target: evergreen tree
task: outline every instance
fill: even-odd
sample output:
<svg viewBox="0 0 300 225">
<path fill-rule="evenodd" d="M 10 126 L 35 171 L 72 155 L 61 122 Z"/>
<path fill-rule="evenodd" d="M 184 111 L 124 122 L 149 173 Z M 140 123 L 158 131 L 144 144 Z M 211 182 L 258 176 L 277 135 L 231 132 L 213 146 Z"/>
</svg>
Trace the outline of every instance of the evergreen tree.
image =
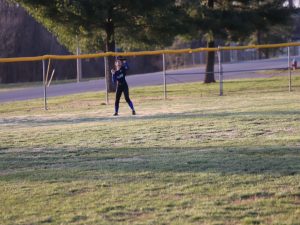
<svg viewBox="0 0 300 225">
<path fill-rule="evenodd" d="M 253 44 L 261 44 L 274 43 L 287 42 L 291 37 L 293 25 L 292 15 L 298 11 L 290 5 L 283 7 L 285 1 L 280 0 L 272 1 L 264 1 L 264 3 L 258 0 L 255 1 L 253 1 L 252 6 L 253 9 L 256 13 L 256 17 L 253 17 L 252 22 L 254 26 L 254 30 L 253 31 L 246 40 Z M 272 49 L 259 49 L 259 59 L 266 57 L 267 59 L 272 51 Z"/>
<path fill-rule="evenodd" d="M 178 26 L 181 22 L 180 17 L 181 13 L 180 8 L 175 5 L 175 0 L 145 0 L 141 1 L 137 0 L 56 0 L 52 1 L 46 0 L 16 0 L 24 7 L 39 21 L 58 36 L 63 43 L 72 48 L 71 41 L 75 42 L 74 38 L 77 34 L 84 41 L 91 44 L 90 48 L 97 48 L 106 51 L 114 52 L 117 40 L 119 46 L 126 48 L 131 48 L 141 45 L 144 47 L 170 45 L 174 37 L 180 30 Z M 115 88 L 111 81 L 111 73 L 106 78 L 109 85 L 109 91 L 114 91 Z M 108 64 L 110 68 L 113 66 L 114 58 L 111 57 Z"/>
<path fill-rule="evenodd" d="M 180 2 L 190 17 L 193 24 L 190 34 L 193 38 L 197 32 L 207 41 L 207 47 L 215 47 L 216 40 L 221 40 L 227 42 L 236 41 L 243 41 L 250 37 L 249 36 L 258 31 L 264 32 L 268 32 L 271 26 L 286 25 L 289 21 L 293 11 L 287 7 L 284 6 L 285 0 L 205 0 L 181 0 Z M 206 76 L 204 82 L 207 83 L 215 82 L 214 75 L 214 67 L 215 55 L 213 52 L 209 52 L 207 56 Z"/>
</svg>

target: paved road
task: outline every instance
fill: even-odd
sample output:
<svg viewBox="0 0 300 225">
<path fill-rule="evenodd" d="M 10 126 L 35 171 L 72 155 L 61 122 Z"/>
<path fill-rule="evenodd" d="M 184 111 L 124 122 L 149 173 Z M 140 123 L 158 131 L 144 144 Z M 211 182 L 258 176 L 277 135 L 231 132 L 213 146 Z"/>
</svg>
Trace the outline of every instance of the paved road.
<svg viewBox="0 0 300 225">
<path fill-rule="evenodd" d="M 272 75 L 262 75 L 264 74 L 248 71 L 251 70 L 263 70 L 279 68 L 287 68 L 287 58 L 279 58 L 277 59 L 248 61 L 244 62 L 223 64 L 224 80 L 229 79 L 257 77 L 267 77 Z M 68 95 L 71 94 L 87 92 L 101 91 L 105 90 L 105 84 L 103 79 L 98 79 L 84 82 L 53 85 L 47 88 L 47 97 Z M 203 81 L 205 68 L 202 66 L 193 68 L 167 71 L 167 83 L 192 82 Z M 39 98 L 43 98 L 43 87 L 31 87 L 29 88 L 0 92 L 0 102 L 6 102 Z M 163 82 L 162 72 L 152 73 L 127 76 L 127 80 L 130 87 L 146 86 L 153 85 L 161 85 Z M 218 66 L 216 66 L 214 71 L 218 72 Z M 300 62 L 300 56 L 296 61 Z M 216 73 L 216 79 L 218 79 L 218 73 Z M 242 70 L 244 71 L 234 72 L 238 70 Z"/>
</svg>

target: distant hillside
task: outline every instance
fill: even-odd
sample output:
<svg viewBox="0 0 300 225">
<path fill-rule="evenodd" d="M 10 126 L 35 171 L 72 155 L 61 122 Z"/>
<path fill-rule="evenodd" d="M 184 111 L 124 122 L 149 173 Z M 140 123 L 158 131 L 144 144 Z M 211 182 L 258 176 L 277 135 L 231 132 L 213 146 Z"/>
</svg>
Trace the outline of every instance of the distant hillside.
<svg viewBox="0 0 300 225">
<path fill-rule="evenodd" d="M 0 0 L 0 57 L 10 57 L 33 56 L 48 54 L 70 54 L 68 50 L 59 44 L 55 37 L 36 21 L 23 9 L 16 4 L 10 3 L 5 0 Z M 8 63 L 0 64 L 0 83 L 6 83 L 42 80 L 42 62 L 29 62 L 27 63 Z M 52 69 L 55 68 L 56 72 L 56 79 L 75 78 L 76 74 L 76 62 L 74 61 L 57 61 L 52 63 Z M 99 58 L 97 63 L 92 61 L 88 66 L 83 63 L 83 68 L 86 73 L 95 75 L 95 72 L 99 77 L 99 72 L 101 68 L 101 63 L 103 60 L 99 63 Z"/>
</svg>

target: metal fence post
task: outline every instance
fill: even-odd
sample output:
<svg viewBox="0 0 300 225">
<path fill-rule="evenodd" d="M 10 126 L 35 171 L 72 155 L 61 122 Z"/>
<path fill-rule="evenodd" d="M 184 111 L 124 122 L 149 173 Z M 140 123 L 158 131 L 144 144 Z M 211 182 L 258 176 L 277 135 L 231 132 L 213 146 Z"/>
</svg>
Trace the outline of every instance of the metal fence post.
<svg viewBox="0 0 300 225">
<path fill-rule="evenodd" d="M 79 83 L 81 81 L 82 77 L 82 63 L 81 59 L 77 58 L 76 62 L 77 70 L 77 83 Z M 77 47 L 76 54 L 78 57 L 81 53 L 81 51 L 79 47 Z"/>
<path fill-rule="evenodd" d="M 82 77 L 82 63 L 81 59 L 77 58 L 76 60 L 77 78 L 77 83 L 79 83 L 81 81 Z M 79 39 L 77 35 L 76 36 L 76 42 L 77 46 L 76 50 L 76 54 L 78 57 L 81 53 L 80 45 L 79 43 Z"/>
<path fill-rule="evenodd" d="M 163 74 L 164 88 L 164 98 L 166 101 L 167 97 L 167 90 L 166 75 L 166 69 L 165 58 L 165 54 L 161 55 L 163 56 Z"/>
<path fill-rule="evenodd" d="M 291 81 L 291 75 L 292 71 L 291 73 L 290 57 L 290 47 L 287 47 L 288 57 L 288 65 L 289 79 L 289 91 L 290 93 L 292 91 L 292 87 L 291 84 L 292 86 Z"/>
<path fill-rule="evenodd" d="M 107 79 L 109 71 L 107 70 L 109 70 L 108 67 L 108 59 L 106 55 L 104 58 L 104 65 L 105 75 L 104 79 L 105 81 L 106 97 L 106 105 L 110 104 L 109 103 L 108 87 Z"/>
<path fill-rule="evenodd" d="M 223 96 L 223 73 L 222 62 L 221 49 L 219 45 L 218 47 L 218 53 L 217 51 L 218 58 L 219 74 L 219 85 L 220 83 L 219 92 L 220 92 L 219 95 L 222 96 Z"/>
<path fill-rule="evenodd" d="M 45 61 L 43 58 L 42 63 L 43 73 L 43 77 L 44 93 L 44 110 L 45 110 L 49 109 L 47 107 L 47 88 L 46 73 L 45 65 Z"/>
</svg>

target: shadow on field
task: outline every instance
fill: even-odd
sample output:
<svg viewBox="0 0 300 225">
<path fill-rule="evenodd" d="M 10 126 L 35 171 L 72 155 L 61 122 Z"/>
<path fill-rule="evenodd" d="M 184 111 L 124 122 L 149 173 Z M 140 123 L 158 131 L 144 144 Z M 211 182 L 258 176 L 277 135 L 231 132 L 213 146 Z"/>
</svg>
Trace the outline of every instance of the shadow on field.
<svg viewBox="0 0 300 225">
<path fill-rule="evenodd" d="M 217 149 L 213 148 L 209 149 L 181 148 L 151 148 L 129 149 L 82 149 L 70 150 L 46 149 L 38 151 L 31 150 L 12 153 L 8 151 L 2 151 L 0 155 L 0 180 L 7 180 L 23 179 L 36 180 L 73 180 L 96 179 L 107 174 L 114 174 L 126 173 L 135 174 L 143 172 L 161 173 L 165 172 L 184 173 L 196 173 L 203 172 L 227 174 L 259 174 L 282 175 L 294 175 L 300 173 L 300 147 L 276 147 L 272 146 L 257 148 L 248 148 L 244 146 L 239 148 Z"/>
<path fill-rule="evenodd" d="M 176 119 L 207 118 L 217 118 L 245 116 L 245 117 L 250 116 L 258 116 L 260 115 L 268 117 L 285 115 L 298 115 L 300 114 L 299 110 L 295 110 L 279 111 L 273 110 L 275 111 L 268 111 L 238 112 L 232 112 L 228 111 L 217 113 L 211 112 L 206 110 L 200 111 L 187 112 L 177 113 L 168 113 L 162 114 L 162 113 L 150 115 L 125 116 L 115 117 L 107 116 L 109 117 L 96 117 L 68 118 L 52 119 L 22 118 L 23 119 L 18 118 L 4 119 L 0 122 L 6 124 L 12 124 L 35 125 L 47 125 L 45 126 L 54 125 L 77 124 L 84 123 L 99 122 L 122 121 L 126 121 L 130 120 L 135 121 L 151 119 L 167 119 L 171 120 Z M 290 118 L 293 120 L 300 120 L 297 118 Z"/>
</svg>

